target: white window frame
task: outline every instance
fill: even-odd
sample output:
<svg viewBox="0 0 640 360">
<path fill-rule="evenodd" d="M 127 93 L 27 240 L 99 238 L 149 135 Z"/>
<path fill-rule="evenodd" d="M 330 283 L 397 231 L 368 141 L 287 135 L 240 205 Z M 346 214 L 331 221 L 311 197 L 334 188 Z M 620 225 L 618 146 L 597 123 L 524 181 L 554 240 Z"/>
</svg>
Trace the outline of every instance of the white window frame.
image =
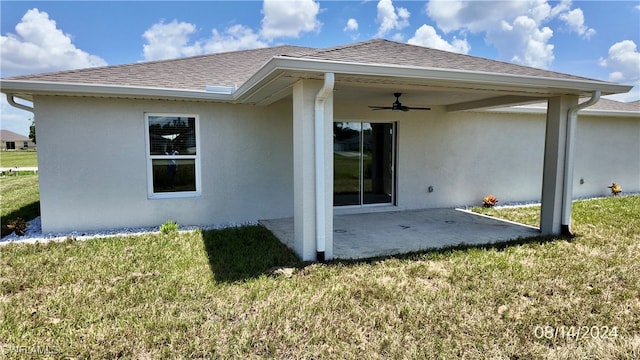
<svg viewBox="0 0 640 360">
<path fill-rule="evenodd" d="M 168 199 L 192 197 L 196 197 L 201 195 L 201 169 L 200 162 L 201 154 L 199 116 L 198 114 L 170 113 L 144 113 L 145 135 L 147 166 L 147 183 L 148 199 Z M 149 127 L 149 117 L 170 117 L 195 118 L 195 127 L 196 155 L 179 155 L 175 156 L 169 155 L 151 155 L 151 149 Z M 195 166 L 195 181 L 196 191 L 191 191 L 159 192 L 154 192 L 153 165 L 153 160 L 170 160 L 176 158 L 180 160 L 194 160 Z"/>
</svg>

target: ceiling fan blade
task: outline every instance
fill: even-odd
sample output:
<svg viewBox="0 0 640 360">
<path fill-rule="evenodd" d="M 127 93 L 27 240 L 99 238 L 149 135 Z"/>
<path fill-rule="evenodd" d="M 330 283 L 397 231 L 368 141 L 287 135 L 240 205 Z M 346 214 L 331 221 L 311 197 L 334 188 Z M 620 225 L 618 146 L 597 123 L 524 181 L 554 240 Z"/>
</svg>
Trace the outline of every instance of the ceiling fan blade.
<svg viewBox="0 0 640 360">
<path fill-rule="evenodd" d="M 399 111 L 420 110 L 431 110 L 431 108 L 425 107 L 411 107 L 403 105 L 402 104 L 399 100 L 399 97 L 403 94 L 401 93 L 394 93 L 396 100 L 391 107 L 377 106 L 368 106 L 373 110 L 388 110 Z"/>
</svg>

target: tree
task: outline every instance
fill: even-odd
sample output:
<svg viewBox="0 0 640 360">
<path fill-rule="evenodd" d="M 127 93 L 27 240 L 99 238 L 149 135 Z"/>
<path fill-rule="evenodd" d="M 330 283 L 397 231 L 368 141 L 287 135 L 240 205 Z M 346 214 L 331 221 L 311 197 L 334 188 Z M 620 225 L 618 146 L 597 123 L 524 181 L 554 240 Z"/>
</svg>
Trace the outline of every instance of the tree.
<svg viewBox="0 0 640 360">
<path fill-rule="evenodd" d="M 36 143 L 35 122 L 35 119 L 34 121 L 33 119 L 29 129 L 29 138 L 34 142 L 32 143 Z"/>
</svg>

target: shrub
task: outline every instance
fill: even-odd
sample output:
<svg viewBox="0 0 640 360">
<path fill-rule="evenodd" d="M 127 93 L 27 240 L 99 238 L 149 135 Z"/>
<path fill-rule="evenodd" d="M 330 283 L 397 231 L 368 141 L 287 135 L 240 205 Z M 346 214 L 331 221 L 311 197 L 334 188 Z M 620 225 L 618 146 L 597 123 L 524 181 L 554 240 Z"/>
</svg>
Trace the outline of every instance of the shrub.
<svg viewBox="0 0 640 360">
<path fill-rule="evenodd" d="M 161 225 L 160 230 L 161 233 L 166 235 L 167 234 L 177 233 L 179 228 L 179 225 L 175 222 L 171 220 L 167 220 L 166 222 Z"/>
<path fill-rule="evenodd" d="M 26 221 L 22 218 L 19 217 L 9 221 L 6 226 L 6 231 L 8 235 L 12 232 L 19 236 L 24 236 L 25 234 L 27 229 L 27 225 Z"/>
<path fill-rule="evenodd" d="M 483 200 L 483 207 L 487 208 L 495 206 L 498 202 L 498 199 L 493 195 L 488 195 L 490 196 L 486 196 Z"/>
<path fill-rule="evenodd" d="M 616 183 L 614 181 L 611 186 L 607 187 L 610 189 L 611 189 L 611 193 L 615 196 L 622 192 L 622 188 Z"/>
</svg>

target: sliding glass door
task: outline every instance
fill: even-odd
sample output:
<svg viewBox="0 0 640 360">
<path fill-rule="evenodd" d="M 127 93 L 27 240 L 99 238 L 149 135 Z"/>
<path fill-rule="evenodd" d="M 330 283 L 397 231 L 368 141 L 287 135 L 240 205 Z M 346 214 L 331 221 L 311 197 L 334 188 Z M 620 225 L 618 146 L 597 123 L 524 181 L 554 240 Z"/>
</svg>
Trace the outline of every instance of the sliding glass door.
<svg viewBox="0 0 640 360">
<path fill-rule="evenodd" d="M 359 206 L 373 204 L 394 204 L 394 185 L 395 133 L 395 123 L 343 122 L 335 122 L 334 127 L 334 206 Z"/>
</svg>

